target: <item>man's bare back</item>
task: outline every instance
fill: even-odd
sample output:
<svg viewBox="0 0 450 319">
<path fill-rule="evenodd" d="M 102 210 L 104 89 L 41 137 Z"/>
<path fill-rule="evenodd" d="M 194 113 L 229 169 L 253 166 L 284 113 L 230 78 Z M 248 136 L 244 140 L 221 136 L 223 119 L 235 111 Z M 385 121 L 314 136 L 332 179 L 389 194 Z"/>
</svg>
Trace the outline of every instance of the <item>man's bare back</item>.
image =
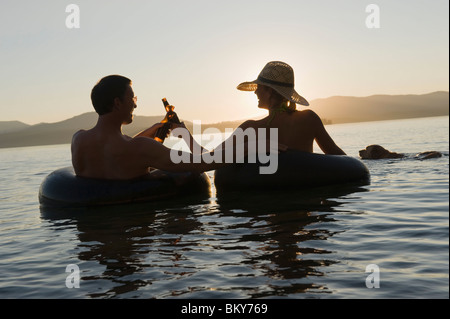
<svg viewBox="0 0 450 319">
<path fill-rule="evenodd" d="M 122 134 L 122 125 L 131 123 L 133 119 L 133 112 L 136 107 L 136 99 L 129 79 L 119 76 L 110 76 L 101 80 L 92 90 L 91 97 L 94 107 L 99 115 L 96 126 L 89 130 L 81 130 L 74 134 L 71 147 L 72 155 L 72 163 L 77 176 L 104 179 L 132 179 L 148 173 L 149 168 L 142 159 L 138 159 L 137 152 L 139 151 L 133 138 Z M 148 136 L 156 130 L 147 133 Z"/>
<path fill-rule="evenodd" d="M 72 161 L 75 171 L 78 176 L 103 179 L 132 179 L 149 173 L 149 168 L 137 166 L 133 164 L 134 153 L 131 141 L 131 137 L 121 134 L 111 134 L 102 131 L 97 128 L 89 130 L 81 130 L 74 135 L 72 142 Z"/>
</svg>

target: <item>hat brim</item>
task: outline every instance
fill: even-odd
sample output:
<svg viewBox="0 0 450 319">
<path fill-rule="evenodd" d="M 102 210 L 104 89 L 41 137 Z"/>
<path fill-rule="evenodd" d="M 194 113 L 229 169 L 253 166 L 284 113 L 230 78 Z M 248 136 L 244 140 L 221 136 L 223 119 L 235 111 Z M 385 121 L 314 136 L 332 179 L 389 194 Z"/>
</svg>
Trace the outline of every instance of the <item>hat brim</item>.
<svg viewBox="0 0 450 319">
<path fill-rule="evenodd" d="M 305 106 L 309 106 L 309 102 L 304 98 L 296 92 L 294 88 L 279 86 L 273 84 L 269 84 L 258 81 L 260 80 L 256 80 L 251 82 L 244 82 L 238 85 L 236 89 L 243 91 L 256 91 L 258 84 L 264 85 L 272 88 L 288 100 L 295 103 Z"/>
</svg>

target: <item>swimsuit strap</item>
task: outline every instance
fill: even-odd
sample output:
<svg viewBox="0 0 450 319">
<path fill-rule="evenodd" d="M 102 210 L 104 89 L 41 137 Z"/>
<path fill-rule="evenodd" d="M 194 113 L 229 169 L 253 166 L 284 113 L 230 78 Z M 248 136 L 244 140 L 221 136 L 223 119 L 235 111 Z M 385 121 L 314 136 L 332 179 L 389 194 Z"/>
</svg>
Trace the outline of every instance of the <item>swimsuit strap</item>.
<svg viewBox="0 0 450 319">
<path fill-rule="evenodd" d="M 283 102 L 279 107 L 271 109 L 272 114 L 270 116 L 266 123 L 268 127 L 277 114 L 285 112 L 288 113 L 293 113 L 295 110 L 295 104 L 293 103 L 288 106 L 287 102 Z M 293 106 L 293 107 L 291 106 L 292 104 Z"/>
</svg>

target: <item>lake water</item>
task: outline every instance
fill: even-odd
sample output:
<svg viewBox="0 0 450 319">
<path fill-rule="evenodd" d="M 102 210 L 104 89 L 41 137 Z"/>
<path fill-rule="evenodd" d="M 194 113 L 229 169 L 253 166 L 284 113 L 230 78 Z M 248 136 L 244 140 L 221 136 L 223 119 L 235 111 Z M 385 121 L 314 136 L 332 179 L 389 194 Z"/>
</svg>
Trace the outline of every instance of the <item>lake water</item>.
<svg viewBox="0 0 450 319">
<path fill-rule="evenodd" d="M 434 149 L 445 154 L 440 158 L 421 161 L 412 158 L 364 161 L 371 173 L 371 185 L 357 187 L 332 187 L 280 193 L 241 193 L 217 196 L 213 187 L 211 198 L 188 198 L 147 204 L 103 208 L 66 216 L 40 209 L 37 190 L 45 176 L 57 168 L 70 166 L 70 146 L 66 145 L 0 149 L 0 298 L 345 298 L 449 298 L 449 117 L 429 118 L 326 126 L 338 145 L 351 156 L 357 157 L 359 149 L 371 144 L 380 144 L 392 151 L 413 154 Z M 80 273 L 79 288 L 68 288 L 66 267 L 71 264 L 78 266 Z M 366 266 L 375 264 L 380 272 L 366 271 Z M 367 288 L 366 279 L 371 284 L 379 281 L 379 288 Z"/>
</svg>

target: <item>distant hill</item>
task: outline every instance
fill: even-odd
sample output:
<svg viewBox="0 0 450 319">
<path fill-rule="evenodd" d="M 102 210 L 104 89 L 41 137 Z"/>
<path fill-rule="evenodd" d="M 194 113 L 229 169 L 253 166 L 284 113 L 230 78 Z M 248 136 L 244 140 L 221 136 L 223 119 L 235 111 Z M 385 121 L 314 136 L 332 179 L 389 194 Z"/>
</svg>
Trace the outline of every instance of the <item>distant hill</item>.
<svg viewBox="0 0 450 319">
<path fill-rule="evenodd" d="M 339 96 L 322 99 L 311 100 L 310 108 L 319 114 L 326 124 L 333 123 L 342 123 L 372 121 L 424 117 L 449 115 L 449 92 L 435 92 L 430 94 L 418 95 L 377 95 L 366 97 L 349 97 Z M 95 112 L 89 112 L 57 123 L 42 123 L 34 125 L 29 125 L 16 121 L 7 121 L 0 122 L 0 148 L 70 143 L 73 134 L 80 129 L 88 129 L 94 126 L 98 117 Z M 124 133 L 132 136 L 162 119 L 164 115 L 159 116 L 136 116 L 132 124 L 123 127 Z M 240 121 L 230 121 L 212 124 L 202 124 L 202 130 L 214 126 L 222 131 L 226 128 L 237 128 L 244 120 Z M 192 122 L 185 121 L 187 127 L 192 131 Z"/>
<path fill-rule="evenodd" d="M 329 119 L 334 123 L 343 123 L 373 121 L 426 117 L 449 115 L 449 92 L 444 91 L 421 95 L 375 95 L 367 97 L 355 97 L 337 96 L 324 99 L 317 99 L 311 102 L 310 108 L 316 112 L 321 117 Z"/>
<path fill-rule="evenodd" d="M 30 125 L 17 121 L 0 121 L 0 134 L 17 131 L 19 131 L 26 128 L 30 126 Z"/>
<path fill-rule="evenodd" d="M 42 123 L 26 127 L 20 130 L 10 131 L 4 133 L 0 133 L 0 148 L 29 146 L 40 145 L 63 144 L 70 143 L 74 133 L 81 129 L 87 129 L 91 128 L 96 124 L 98 116 L 95 112 L 89 112 L 66 120 L 54 123 Z M 150 126 L 149 123 L 155 123 L 161 120 L 162 116 L 156 117 L 141 117 L 137 116 L 132 125 L 126 126 L 123 129 L 124 133 L 132 135 Z M 3 122 L 7 124 L 12 122 Z"/>
<path fill-rule="evenodd" d="M 42 145 L 63 144 L 70 143 L 74 133 L 81 129 L 90 129 L 97 123 L 98 115 L 94 112 L 89 112 L 66 120 L 54 123 L 42 123 L 31 126 L 17 121 L 12 121 L 0 122 L 0 148 L 18 147 Z M 132 136 L 160 121 L 165 116 L 135 116 L 132 124 L 123 126 L 123 133 Z M 243 121 L 230 121 L 213 124 L 202 124 L 202 130 L 211 127 L 215 127 L 223 131 L 226 128 L 235 128 Z M 185 121 L 186 126 L 192 133 L 193 126 L 193 122 Z M 16 124 L 20 123 L 24 125 Z"/>
</svg>

